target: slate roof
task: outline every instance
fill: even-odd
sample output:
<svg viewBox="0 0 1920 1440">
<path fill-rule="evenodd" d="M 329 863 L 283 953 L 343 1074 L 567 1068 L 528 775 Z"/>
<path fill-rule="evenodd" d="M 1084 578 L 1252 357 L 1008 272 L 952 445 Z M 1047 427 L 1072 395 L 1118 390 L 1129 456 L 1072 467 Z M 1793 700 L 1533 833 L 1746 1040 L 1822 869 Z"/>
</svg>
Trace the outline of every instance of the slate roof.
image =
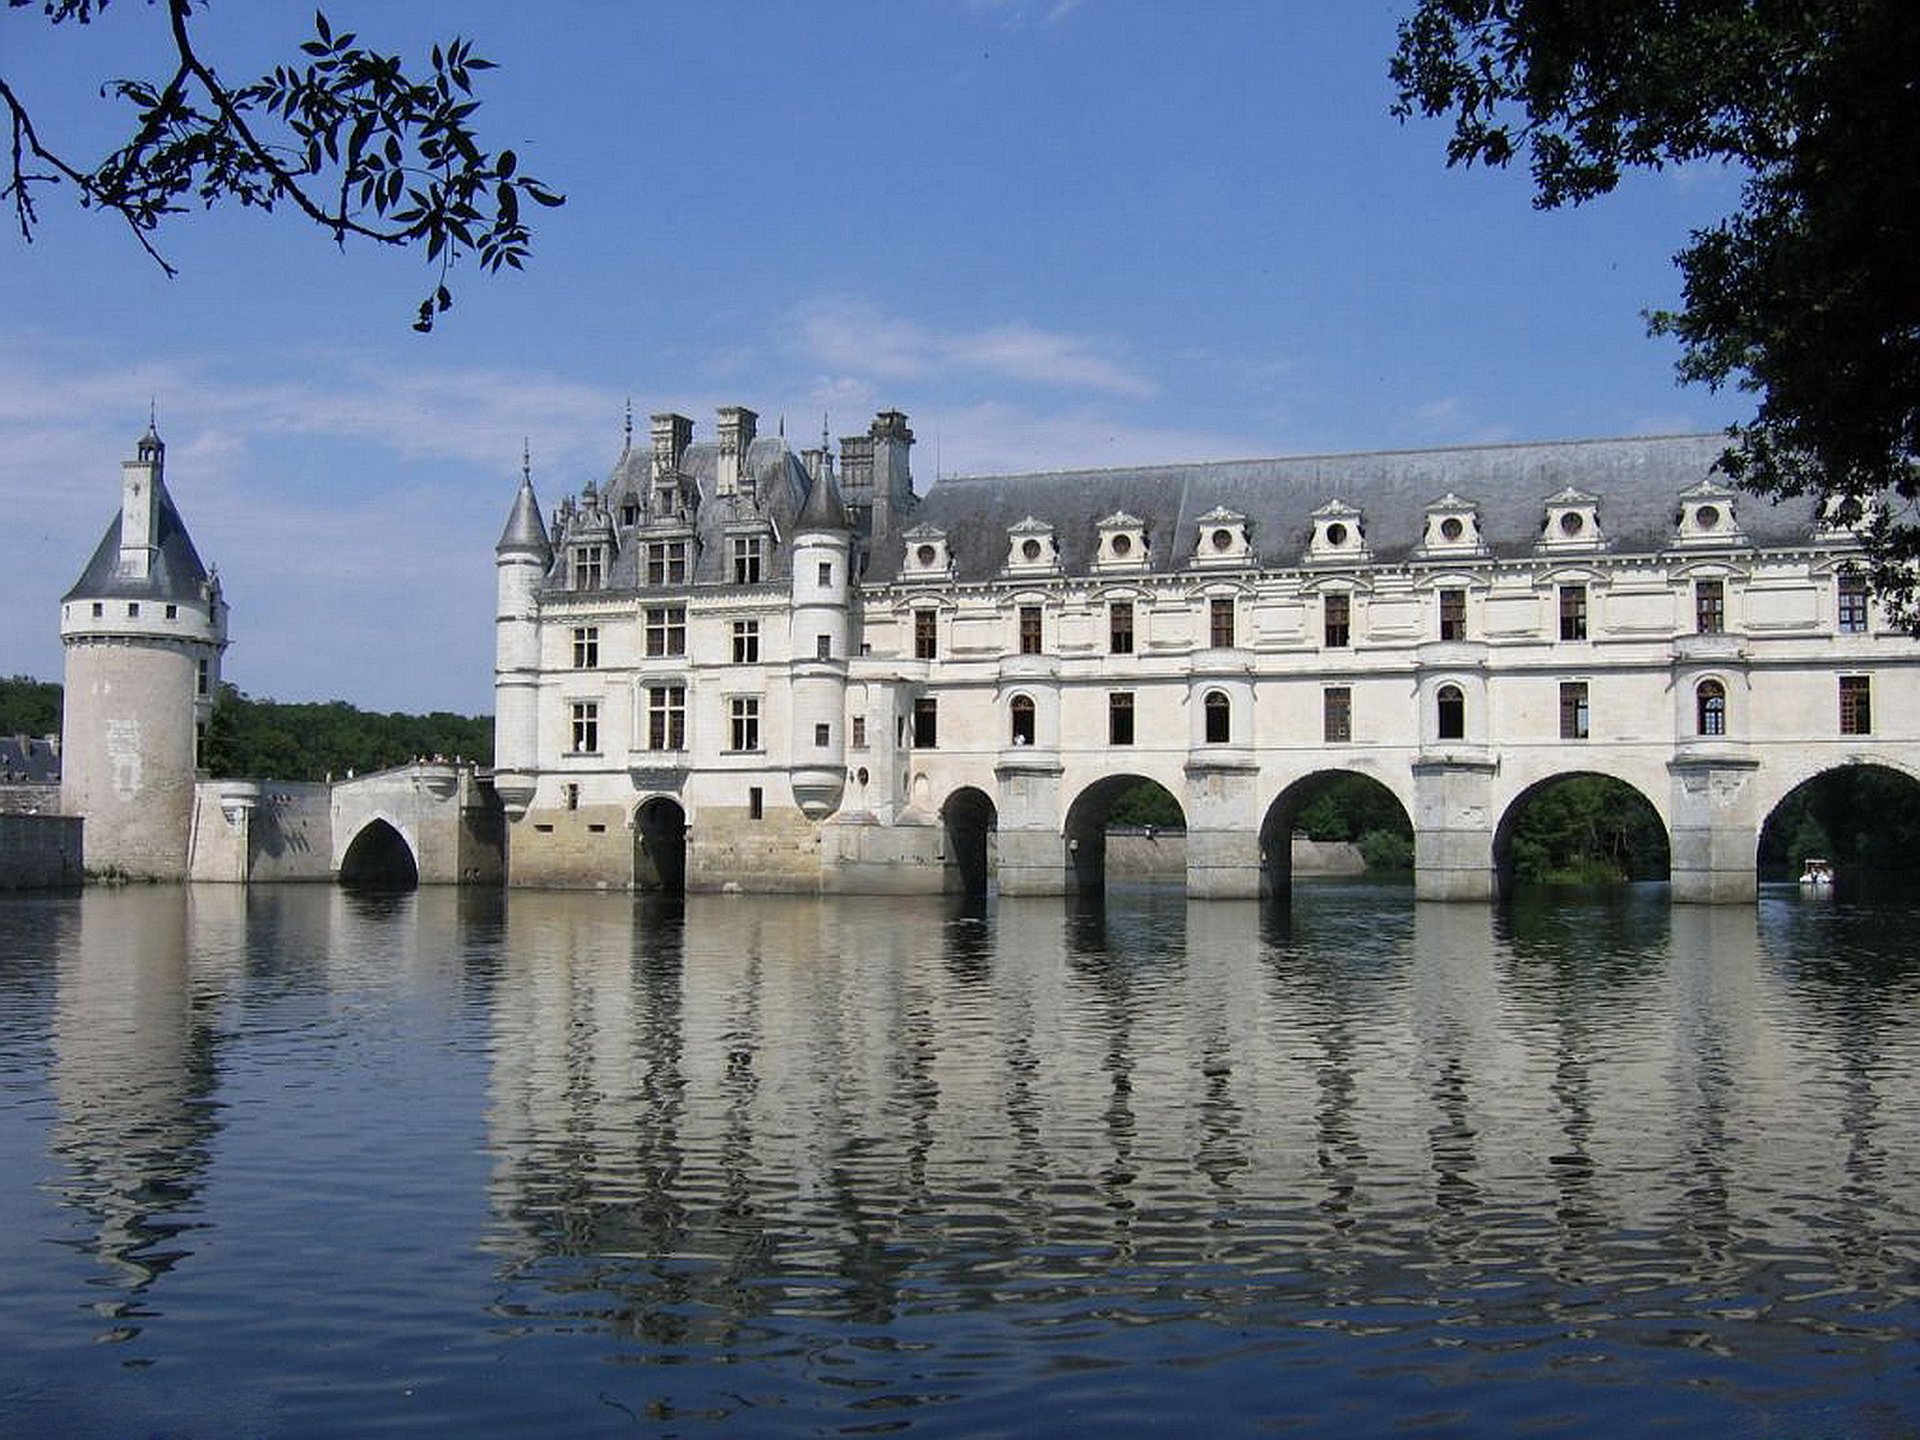
<svg viewBox="0 0 1920 1440">
<path fill-rule="evenodd" d="M 58 782 L 60 778 L 59 746 L 50 738 L 0 735 L 0 780 L 17 783 L 21 782 L 47 784 Z"/>
<path fill-rule="evenodd" d="M 1246 515 L 1257 567 L 1288 568 L 1301 564 L 1311 537 L 1313 512 L 1336 499 L 1359 510 L 1374 564 L 1405 561 L 1421 541 L 1428 505 L 1451 492 L 1476 505 L 1483 535 L 1495 557 L 1534 555 L 1549 497 L 1572 486 L 1598 497 L 1598 515 L 1611 555 L 1659 552 L 1671 545 L 1680 493 L 1706 479 L 1726 437 L 1710 434 L 1297 457 L 939 480 L 912 511 L 911 522 L 945 531 L 958 581 L 999 578 L 1008 554 L 1007 530 L 1030 514 L 1055 525 L 1063 571 L 1089 574 L 1101 519 L 1123 510 L 1146 520 L 1152 574 L 1190 570 L 1202 515 L 1218 506 Z M 1776 506 L 1742 493 L 1734 501 L 1741 528 L 1754 546 L 1806 543 L 1813 531 L 1814 501 L 1806 498 Z M 870 568 L 871 579 L 899 576 L 905 547 L 897 536 Z"/>
<path fill-rule="evenodd" d="M 551 548 L 530 479 L 523 478 L 508 520 L 496 548 L 497 553 L 526 552 L 535 555 L 545 562 L 551 560 Z"/>
<path fill-rule="evenodd" d="M 118 510 L 79 579 L 62 600 L 131 599 L 203 602 L 209 576 L 164 485 L 159 497 L 156 549 L 147 576 L 137 577 L 122 573 L 119 564 L 122 517 Z"/>
</svg>

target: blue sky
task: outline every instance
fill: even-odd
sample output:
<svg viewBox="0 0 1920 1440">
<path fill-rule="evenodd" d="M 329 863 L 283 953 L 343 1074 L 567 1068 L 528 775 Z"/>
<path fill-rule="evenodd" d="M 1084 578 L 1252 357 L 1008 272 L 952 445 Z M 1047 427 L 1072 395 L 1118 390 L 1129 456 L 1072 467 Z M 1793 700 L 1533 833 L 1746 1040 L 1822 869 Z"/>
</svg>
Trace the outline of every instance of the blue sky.
<svg viewBox="0 0 1920 1440">
<path fill-rule="evenodd" d="M 1642 312 L 1678 301 L 1671 254 L 1737 199 L 1737 176 L 1705 169 L 1635 177 L 1615 196 L 1576 212 L 1533 211 L 1524 174 L 1446 170 L 1442 126 L 1394 121 L 1386 70 L 1402 0 L 1185 4 L 1119 0 L 875 0 L 871 3 L 570 3 L 500 6 L 336 0 L 329 17 L 378 47 L 413 54 L 457 32 L 500 64 L 483 89 L 482 132 L 570 199 L 541 214 L 527 272 L 498 279 L 457 272 L 454 309 L 429 338 L 407 328 L 430 274 L 416 255 L 330 243 L 292 219 L 231 211 L 183 216 L 160 242 L 181 273 L 168 281 L 115 224 L 47 195 L 36 242 L 0 237 L 0 492 L 9 513 L 9 601 L 0 611 L 0 670 L 58 678 L 57 606 L 117 505 L 118 469 L 156 404 L 173 493 L 234 606 L 227 676 L 250 694 L 397 709 L 491 710 L 493 550 L 527 446 L 543 503 L 603 478 L 620 450 L 623 407 L 687 412 L 707 438 L 716 405 L 744 404 L 800 442 L 862 430 L 879 407 L 910 414 L 920 488 L 947 474 L 1717 429 L 1745 413 L 1744 398 L 1676 385 L 1672 344 L 1646 338 Z M 93 27 L 49 29 L 36 9 L 0 11 L 0 71 L 29 101 L 45 137 L 91 157 L 118 132 L 101 81 L 159 69 L 160 12 L 120 0 Z M 309 6 L 218 0 L 201 18 L 201 48 L 230 79 L 252 75 L 306 38 Z"/>
</svg>

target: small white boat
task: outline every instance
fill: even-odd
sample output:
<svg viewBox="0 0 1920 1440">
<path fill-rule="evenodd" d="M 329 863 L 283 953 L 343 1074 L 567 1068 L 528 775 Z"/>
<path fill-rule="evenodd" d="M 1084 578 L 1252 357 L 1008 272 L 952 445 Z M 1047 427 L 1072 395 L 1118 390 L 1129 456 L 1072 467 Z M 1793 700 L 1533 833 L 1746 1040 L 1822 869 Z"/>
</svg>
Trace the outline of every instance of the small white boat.
<svg viewBox="0 0 1920 1440">
<path fill-rule="evenodd" d="M 1805 860 L 1803 871 L 1799 883 L 1803 890 L 1818 893 L 1830 892 L 1834 885 L 1834 873 L 1830 862 L 1823 858 L 1809 857 Z"/>
</svg>

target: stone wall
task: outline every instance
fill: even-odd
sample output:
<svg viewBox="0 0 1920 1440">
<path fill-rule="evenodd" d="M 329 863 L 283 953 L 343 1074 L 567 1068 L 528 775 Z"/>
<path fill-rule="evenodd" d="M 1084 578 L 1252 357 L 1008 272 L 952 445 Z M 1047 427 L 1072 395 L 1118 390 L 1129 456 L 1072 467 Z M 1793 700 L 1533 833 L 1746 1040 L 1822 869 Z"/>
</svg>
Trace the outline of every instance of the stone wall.
<svg viewBox="0 0 1920 1440">
<path fill-rule="evenodd" d="M 0 813 L 0 890 L 79 887 L 84 881 L 83 823 L 81 819 L 50 814 L 24 814 Z"/>
</svg>

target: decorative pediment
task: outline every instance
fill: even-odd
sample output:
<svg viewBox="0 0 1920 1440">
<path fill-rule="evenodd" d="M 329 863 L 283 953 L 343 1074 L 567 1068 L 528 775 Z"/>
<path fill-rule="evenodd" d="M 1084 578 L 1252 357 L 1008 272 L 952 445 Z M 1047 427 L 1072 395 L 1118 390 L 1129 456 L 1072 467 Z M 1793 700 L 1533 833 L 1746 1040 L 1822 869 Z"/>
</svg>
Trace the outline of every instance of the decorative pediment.
<svg viewBox="0 0 1920 1440">
<path fill-rule="evenodd" d="M 1364 564 L 1371 560 L 1371 551 L 1365 535 L 1363 513 L 1336 497 L 1320 507 L 1312 513 L 1313 528 L 1306 557 L 1308 563 Z"/>
<path fill-rule="evenodd" d="M 1414 553 L 1423 558 L 1483 556 L 1488 551 L 1481 529 L 1477 505 L 1450 491 L 1427 506 L 1422 540 Z"/>
<path fill-rule="evenodd" d="M 1243 567 L 1251 563 L 1253 556 L 1247 516 L 1222 506 L 1217 506 L 1197 518 L 1197 529 L 1193 564 L 1198 568 Z"/>
<path fill-rule="evenodd" d="M 1124 511 L 1118 511 L 1097 522 L 1098 542 L 1093 568 L 1098 571 L 1136 571 L 1145 569 L 1149 560 L 1149 549 L 1146 525 L 1143 520 Z"/>
<path fill-rule="evenodd" d="M 1053 525 L 1030 515 L 1008 528 L 1009 546 L 1005 568 L 1010 574 L 1041 575 L 1057 573 L 1059 568 L 1059 548 Z"/>
<path fill-rule="evenodd" d="M 1598 497 L 1568 485 L 1544 501 L 1545 514 L 1535 551 L 1546 553 L 1584 553 L 1605 549 L 1608 543 L 1599 516 Z"/>
<path fill-rule="evenodd" d="M 923 523 L 905 531 L 902 537 L 905 548 L 901 574 L 902 579 L 948 580 L 952 575 L 952 561 L 946 531 L 929 524 Z"/>
<path fill-rule="evenodd" d="M 1747 544 L 1735 510 L 1735 492 L 1710 479 L 1704 479 L 1680 493 L 1673 544 L 1686 548 L 1738 546 Z"/>
</svg>

